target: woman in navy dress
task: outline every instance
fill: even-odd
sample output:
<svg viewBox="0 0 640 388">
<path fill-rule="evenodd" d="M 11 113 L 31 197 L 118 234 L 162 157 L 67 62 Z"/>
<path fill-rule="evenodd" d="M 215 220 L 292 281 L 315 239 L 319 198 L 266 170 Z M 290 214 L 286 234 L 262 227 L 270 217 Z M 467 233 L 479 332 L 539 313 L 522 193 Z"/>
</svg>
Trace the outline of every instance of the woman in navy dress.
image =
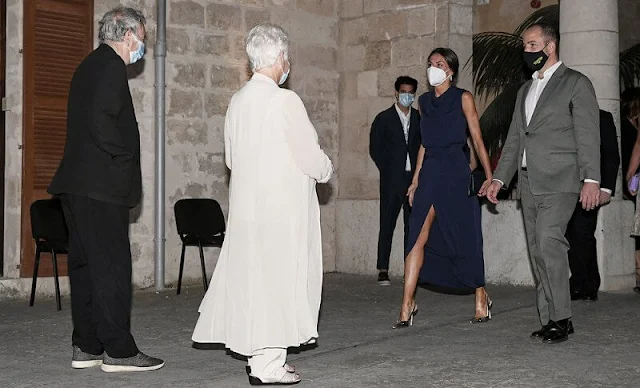
<svg viewBox="0 0 640 388">
<path fill-rule="evenodd" d="M 428 80 L 433 89 L 419 97 L 420 122 L 422 143 L 418 157 L 418 162 L 412 183 L 408 190 L 409 201 L 412 207 L 405 264 L 404 294 L 399 319 L 394 328 L 410 326 L 417 311 L 415 296 L 418 283 L 431 285 L 441 289 L 475 292 L 475 314 L 471 322 L 478 323 L 490 320 L 491 301 L 485 289 L 483 249 L 479 201 L 475 195 L 469 195 L 469 181 L 470 177 L 469 156 L 465 152 L 468 131 L 474 148 L 487 179 L 478 193 L 482 196 L 493 178 L 489 158 L 483 142 L 476 107 L 471 93 L 452 85 L 460 67 L 457 55 L 449 48 L 437 48 L 429 56 Z"/>
</svg>

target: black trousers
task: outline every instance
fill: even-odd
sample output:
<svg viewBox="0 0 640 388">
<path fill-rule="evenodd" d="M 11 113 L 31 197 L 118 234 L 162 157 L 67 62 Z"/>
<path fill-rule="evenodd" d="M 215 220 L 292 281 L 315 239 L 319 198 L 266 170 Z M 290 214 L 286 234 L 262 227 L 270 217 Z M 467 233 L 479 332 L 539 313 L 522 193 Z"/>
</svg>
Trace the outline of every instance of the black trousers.
<svg viewBox="0 0 640 388">
<path fill-rule="evenodd" d="M 410 207 L 408 202 L 407 191 L 412 179 L 412 173 L 408 172 L 404 172 L 403 178 L 399 185 L 391 187 L 384 187 L 381 181 L 380 200 L 380 225 L 378 243 L 378 249 L 377 270 L 388 270 L 392 245 L 393 235 L 400 210 L 403 209 L 404 232 L 404 251 L 406 251 L 407 240 L 409 225 L 409 221 Z"/>
<path fill-rule="evenodd" d="M 572 217 L 569 222 L 566 233 L 566 237 L 570 245 L 568 253 L 569 263 L 571 271 L 570 286 L 572 292 L 597 292 L 600 286 L 600 278 L 597 260 L 596 240 L 594 235 L 597 225 L 598 208 L 587 212 L 578 201 Z"/>
<path fill-rule="evenodd" d="M 85 352 L 93 354 L 101 354 L 104 350 L 110 357 L 123 358 L 134 356 L 139 351 L 130 332 L 130 323 L 132 296 L 132 268 L 129 235 L 129 208 L 92 199 L 87 197 L 66 194 L 61 196 L 62 205 L 69 232 L 69 252 L 68 256 L 73 326 L 72 343 Z"/>
</svg>

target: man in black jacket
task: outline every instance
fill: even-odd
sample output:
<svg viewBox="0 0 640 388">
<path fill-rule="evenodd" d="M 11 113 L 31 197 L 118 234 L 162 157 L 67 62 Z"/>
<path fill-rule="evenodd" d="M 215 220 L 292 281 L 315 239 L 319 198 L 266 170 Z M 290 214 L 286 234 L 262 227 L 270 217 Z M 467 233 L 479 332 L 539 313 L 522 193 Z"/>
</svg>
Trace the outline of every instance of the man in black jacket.
<svg viewBox="0 0 640 388">
<path fill-rule="evenodd" d="M 570 285 L 572 300 L 585 300 L 594 301 L 598 299 L 597 294 L 600 284 L 600 278 L 598 269 L 595 233 L 597 222 L 598 208 L 591 211 L 584 210 L 580 203 L 576 203 L 576 208 L 567 228 L 566 237 L 570 245 L 568 255 L 571 272 Z M 599 114 L 601 142 L 600 146 L 601 158 L 601 183 L 600 206 L 607 204 L 614 194 L 620 161 L 616 130 L 612 114 L 606 111 L 600 110 Z"/>
<path fill-rule="evenodd" d="M 418 84 L 417 80 L 407 76 L 400 76 L 395 83 L 396 104 L 378 114 L 372 124 L 370 136 L 370 154 L 380 173 L 380 226 L 378 244 L 377 268 L 379 272 L 378 281 L 379 285 L 390 285 L 388 273 L 393 234 L 401 207 L 403 209 L 405 249 L 408 230 L 410 207 L 408 203 L 407 190 L 411 183 L 413 174 L 415 170 L 420 141 L 419 115 L 417 110 L 411 107 L 414 100 Z"/>
<path fill-rule="evenodd" d="M 120 7 L 105 14 L 99 25 L 100 46 L 87 56 L 78 67 L 71 81 L 68 103 L 67 136 L 63 158 L 49 188 L 49 193 L 60 196 L 69 232 L 69 271 L 71 294 L 73 329 L 72 342 L 73 348 L 72 367 L 79 369 L 101 365 L 104 372 L 156 370 L 165 365 L 162 360 L 150 357 L 139 351 L 130 332 L 130 322 L 132 291 L 131 281 L 132 269 L 129 235 L 129 209 L 139 204 L 142 190 L 140 162 L 140 138 L 125 67 L 141 59 L 144 53 L 145 18 L 138 10 Z"/>
</svg>

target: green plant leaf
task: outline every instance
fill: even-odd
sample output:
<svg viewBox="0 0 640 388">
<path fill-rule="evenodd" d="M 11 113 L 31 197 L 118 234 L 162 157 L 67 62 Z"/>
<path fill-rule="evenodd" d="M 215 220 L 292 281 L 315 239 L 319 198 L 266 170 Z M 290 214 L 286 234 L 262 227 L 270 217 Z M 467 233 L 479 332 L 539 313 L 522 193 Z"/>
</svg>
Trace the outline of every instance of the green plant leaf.
<svg viewBox="0 0 640 388">
<path fill-rule="evenodd" d="M 483 113 L 480 119 L 480 125 L 483 136 L 483 140 L 490 155 L 492 155 L 501 148 L 507 136 L 515 107 L 517 92 L 524 83 L 524 81 L 519 84 L 515 84 L 504 90 L 501 94 L 497 95 Z"/>
<path fill-rule="evenodd" d="M 473 54 L 470 59 L 473 63 L 473 80 L 475 93 L 480 97 L 485 98 L 489 96 L 496 95 L 513 85 L 520 84 L 527 78 L 528 74 L 522 59 L 523 48 L 521 38 L 517 35 L 501 32 L 488 32 L 473 35 Z"/>
<path fill-rule="evenodd" d="M 473 81 L 476 95 L 483 99 L 495 95 L 494 100 L 488 106 L 480 119 L 485 144 L 490 154 L 499 150 L 506 139 L 513 113 L 518 89 L 530 77 L 531 73 L 523 64 L 522 55 L 522 42 L 520 37 L 523 31 L 535 23 L 545 23 L 555 27 L 559 32 L 559 5 L 552 5 L 540 9 L 534 12 L 517 27 L 514 33 L 498 32 L 488 32 L 473 35 L 473 55 L 465 65 L 465 68 L 472 64 Z M 640 82 L 640 43 L 620 53 L 620 77 L 623 88 L 632 88 Z"/>
<path fill-rule="evenodd" d="M 532 74 L 525 66 L 522 59 L 523 50 L 521 36 L 522 32 L 535 23 L 544 23 L 554 26 L 558 31 L 559 27 L 559 5 L 550 5 L 534 12 L 518 26 L 512 34 L 504 32 L 486 32 L 473 35 L 473 51 L 472 56 L 465 64 L 465 68 L 472 64 L 472 70 L 475 93 L 482 98 L 500 94 L 503 91 L 515 85 L 519 85 Z"/>
</svg>

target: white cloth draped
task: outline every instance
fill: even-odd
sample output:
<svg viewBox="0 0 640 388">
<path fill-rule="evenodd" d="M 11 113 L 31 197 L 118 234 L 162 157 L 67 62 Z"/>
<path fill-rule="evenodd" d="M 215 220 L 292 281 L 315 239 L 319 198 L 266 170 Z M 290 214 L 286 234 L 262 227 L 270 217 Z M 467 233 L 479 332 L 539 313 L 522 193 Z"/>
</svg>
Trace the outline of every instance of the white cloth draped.
<svg viewBox="0 0 640 388">
<path fill-rule="evenodd" d="M 280 88 L 268 77 L 255 73 L 249 82 L 232 97 L 225 120 L 225 161 L 231 171 L 227 233 L 209 288 L 199 308 L 200 315 L 192 336 L 193 341 L 200 343 L 222 343 L 234 352 L 248 356 L 259 349 L 297 346 L 316 339 L 322 284 L 322 252 L 319 204 L 315 187 L 317 182 L 327 182 L 333 171 L 332 163 L 319 146 L 317 134 L 298 95 L 292 91 Z"/>
</svg>

